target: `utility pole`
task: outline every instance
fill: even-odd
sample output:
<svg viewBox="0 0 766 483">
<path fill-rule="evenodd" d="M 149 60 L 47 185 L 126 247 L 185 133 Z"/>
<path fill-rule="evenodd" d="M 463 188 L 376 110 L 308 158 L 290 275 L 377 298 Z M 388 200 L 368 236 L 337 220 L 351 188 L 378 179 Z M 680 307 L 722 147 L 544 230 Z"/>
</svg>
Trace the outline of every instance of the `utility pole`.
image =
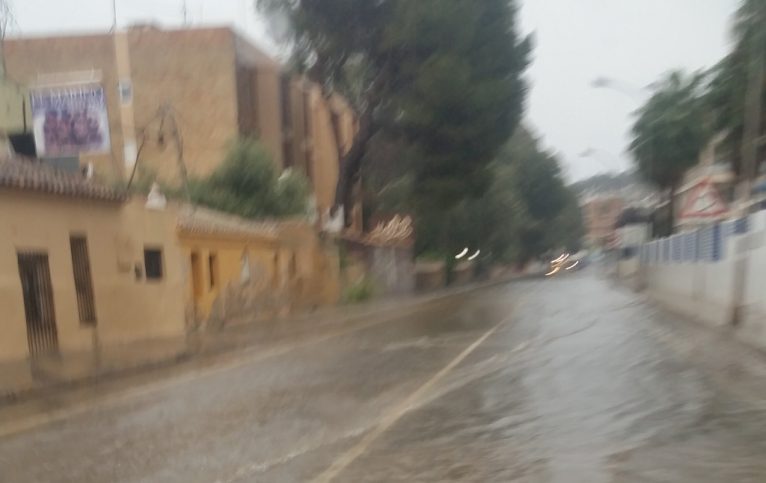
<svg viewBox="0 0 766 483">
<path fill-rule="evenodd" d="M 116 32 L 117 28 L 117 0 L 112 0 L 112 32 Z"/>
<path fill-rule="evenodd" d="M 5 50 L 5 41 L 9 28 L 15 24 L 15 19 L 10 0 L 0 0 L 0 78 L 4 79 L 6 75 Z"/>
<path fill-rule="evenodd" d="M 182 0 L 181 12 L 183 25 L 184 27 L 188 26 L 188 15 L 187 0 Z"/>
</svg>

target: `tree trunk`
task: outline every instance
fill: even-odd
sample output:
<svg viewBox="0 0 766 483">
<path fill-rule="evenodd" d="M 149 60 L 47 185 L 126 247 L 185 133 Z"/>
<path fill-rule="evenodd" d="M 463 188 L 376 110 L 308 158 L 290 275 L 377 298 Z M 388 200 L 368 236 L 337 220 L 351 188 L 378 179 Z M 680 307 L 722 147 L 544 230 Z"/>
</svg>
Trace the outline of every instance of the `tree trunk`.
<svg viewBox="0 0 766 483">
<path fill-rule="evenodd" d="M 745 190 L 744 196 L 746 201 L 750 199 L 752 184 L 757 175 L 757 159 L 760 145 L 759 141 L 761 130 L 763 89 L 766 73 L 766 68 L 763 49 L 766 37 L 763 33 L 754 32 L 752 42 L 750 46 L 750 54 L 748 74 L 748 84 L 746 94 L 745 118 L 742 149 L 742 155 L 743 167 L 742 172 Z"/>
<path fill-rule="evenodd" d="M 675 200 L 679 182 L 671 185 L 669 192 L 668 211 L 668 224 L 666 236 L 670 236 L 673 234 L 676 216 L 675 215 Z"/>
<path fill-rule="evenodd" d="M 369 141 L 372 137 L 376 128 L 373 121 L 373 114 L 382 101 L 384 92 L 390 77 L 390 63 L 388 62 L 381 69 L 376 78 L 371 84 L 365 96 L 364 107 L 359 119 L 359 129 L 355 135 L 352 145 L 346 153 L 342 152 L 340 129 L 339 123 L 333 118 L 333 131 L 338 149 L 339 163 L 339 172 L 335 195 L 334 205 L 331 212 L 334 215 L 339 207 L 344 207 L 344 223 L 347 228 L 351 223 L 351 209 L 353 205 L 352 195 L 354 180 L 360 172 L 362 161 Z"/>
<path fill-rule="evenodd" d="M 351 222 L 351 210 L 353 207 L 352 195 L 354 180 L 359 173 L 368 142 L 371 138 L 373 134 L 372 117 L 371 113 L 365 113 L 360 120 L 360 127 L 354 138 L 352 145 L 347 152 L 343 155 L 340 140 L 339 126 L 333 126 L 338 144 L 338 153 L 340 160 L 339 172 L 333 209 L 333 214 L 340 207 L 344 207 L 344 220 L 345 226 L 350 226 Z"/>
</svg>

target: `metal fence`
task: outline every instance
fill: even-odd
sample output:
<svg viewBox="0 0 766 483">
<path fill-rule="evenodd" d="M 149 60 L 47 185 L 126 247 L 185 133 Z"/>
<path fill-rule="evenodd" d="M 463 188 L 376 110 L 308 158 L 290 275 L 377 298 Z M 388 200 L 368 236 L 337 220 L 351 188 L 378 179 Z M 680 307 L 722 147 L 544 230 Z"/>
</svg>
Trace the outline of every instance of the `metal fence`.
<svg viewBox="0 0 766 483">
<path fill-rule="evenodd" d="M 642 245 L 639 251 L 640 262 L 645 265 L 706 262 L 711 263 L 720 261 L 725 258 L 729 245 L 734 237 L 748 233 L 751 223 L 746 216 L 745 218 L 721 222 L 693 231 L 651 241 Z"/>
</svg>

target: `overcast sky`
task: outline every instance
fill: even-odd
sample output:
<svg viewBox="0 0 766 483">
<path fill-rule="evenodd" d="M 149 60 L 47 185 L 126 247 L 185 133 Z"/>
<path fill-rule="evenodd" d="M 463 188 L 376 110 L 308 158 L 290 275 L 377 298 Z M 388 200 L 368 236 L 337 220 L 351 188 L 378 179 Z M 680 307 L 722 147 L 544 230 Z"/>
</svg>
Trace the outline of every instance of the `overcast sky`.
<svg viewBox="0 0 766 483">
<path fill-rule="evenodd" d="M 535 33 L 534 63 L 527 74 L 532 87 L 528 104 L 527 119 L 548 147 L 561 155 L 569 179 L 577 179 L 603 171 L 624 169 L 631 163 L 624 153 L 632 112 L 641 102 L 641 86 L 647 85 L 669 70 L 676 68 L 695 70 L 711 66 L 725 54 L 729 47 L 729 20 L 740 0 L 527 0 L 522 2 L 521 20 L 524 31 Z M 112 0 L 12 0 L 18 24 L 14 35 L 36 34 L 53 31 L 90 31 L 108 29 L 112 22 Z M 193 24 L 233 24 L 261 43 L 268 43 L 265 25 L 255 17 L 251 0 L 186 0 L 187 21 Z M 181 24 L 183 0 L 117 0 L 118 24 L 123 26 L 140 21 L 152 20 L 168 26 Z M 613 78 L 621 91 L 592 88 L 590 84 L 597 77 Z M 585 150 L 591 150 L 590 157 L 580 157 Z"/>
</svg>

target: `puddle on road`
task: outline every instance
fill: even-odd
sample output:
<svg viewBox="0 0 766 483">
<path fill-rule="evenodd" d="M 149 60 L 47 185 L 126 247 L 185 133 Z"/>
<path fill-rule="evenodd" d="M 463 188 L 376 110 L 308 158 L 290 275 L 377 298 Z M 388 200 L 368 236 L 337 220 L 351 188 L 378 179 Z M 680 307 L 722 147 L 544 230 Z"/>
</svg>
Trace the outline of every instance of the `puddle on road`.
<svg viewBox="0 0 766 483">
<path fill-rule="evenodd" d="M 722 390 L 720 383 L 728 374 L 726 366 L 702 368 L 660 343 L 646 329 L 652 325 L 643 302 L 605 288 L 602 281 L 586 280 L 581 283 L 560 284 L 555 300 L 539 289 L 533 289 L 513 328 L 502 336 L 515 341 L 495 359 L 482 358 L 472 362 L 485 371 L 456 373 L 453 386 L 447 384 L 424 406 L 407 415 L 372 448 L 349 468 L 338 481 L 368 482 L 393 481 L 543 482 L 547 483 L 678 482 L 766 482 L 766 414 L 761 399 Z M 742 384 L 753 374 L 747 371 L 735 374 Z M 495 341 L 491 348 L 497 352 L 504 345 Z M 731 353 L 717 356 L 721 360 L 738 356 Z M 588 300 L 587 311 L 576 301 Z"/>
</svg>

